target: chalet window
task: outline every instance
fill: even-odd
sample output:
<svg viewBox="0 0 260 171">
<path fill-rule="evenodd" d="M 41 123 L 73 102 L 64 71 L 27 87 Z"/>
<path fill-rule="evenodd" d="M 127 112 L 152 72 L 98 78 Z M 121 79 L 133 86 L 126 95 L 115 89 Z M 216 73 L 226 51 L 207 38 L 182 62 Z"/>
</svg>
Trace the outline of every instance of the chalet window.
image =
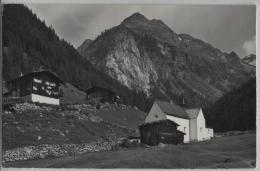
<svg viewBox="0 0 260 171">
<path fill-rule="evenodd" d="M 40 80 L 36 78 L 34 78 L 33 81 L 37 83 L 42 83 L 42 80 Z"/>
<path fill-rule="evenodd" d="M 202 132 L 202 126 L 200 129 L 200 132 Z"/>
<path fill-rule="evenodd" d="M 153 115 L 156 117 L 154 118 L 158 118 L 158 115 L 157 114 Z"/>
<path fill-rule="evenodd" d="M 38 90 L 37 87 L 33 86 L 33 90 L 37 90 L 36 91 Z"/>
</svg>

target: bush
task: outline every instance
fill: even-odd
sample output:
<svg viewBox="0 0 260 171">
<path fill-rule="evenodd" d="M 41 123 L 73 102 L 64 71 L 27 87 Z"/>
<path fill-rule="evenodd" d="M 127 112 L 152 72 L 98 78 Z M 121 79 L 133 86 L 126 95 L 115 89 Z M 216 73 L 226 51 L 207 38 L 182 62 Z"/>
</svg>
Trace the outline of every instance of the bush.
<svg viewBox="0 0 260 171">
<path fill-rule="evenodd" d="M 65 115 L 65 119 L 68 120 L 76 120 L 78 118 L 76 116 L 72 115 Z"/>
<path fill-rule="evenodd" d="M 98 103 L 96 106 L 96 109 L 100 109 L 101 107 L 100 103 L 99 105 Z"/>
</svg>

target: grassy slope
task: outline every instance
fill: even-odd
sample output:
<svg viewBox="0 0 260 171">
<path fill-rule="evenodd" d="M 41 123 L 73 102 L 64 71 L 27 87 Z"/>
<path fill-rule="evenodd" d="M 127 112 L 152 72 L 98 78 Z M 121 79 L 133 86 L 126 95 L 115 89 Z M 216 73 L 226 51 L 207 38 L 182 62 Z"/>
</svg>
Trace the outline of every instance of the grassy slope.
<svg viewBox="0 0 260 171">
<path fill-rule="evenodd" d="M 108 137 L 112 135 L 115 135 L 119 137 L 124 137 L 130 135 L 130 131 L 136 127 L 138 126 L 132 123 L 140 123 L 135 120 L 141 118 L 137 116 L 145 113 L 138 110 L 134 110 L 130 108 L 125 110 L 118 108 L 114 115 L 113 111 L 107 110 L 103 114 L 102 110 L 97 110 L 95 115 L 95 110 L 88 110 L 85 108 L 65 105 L 62 107 L 41 106 L 40 109 L 33 109 L 33 108 L 24 110 L 20 113 L 14 111 L 11 113 L 3 115 L 3 150 L 32 145 L 37 145 L 46 143 L 50 144 L 77 143 L 86 143 L 91 142 L 103 137 Z M 129 122 L 123 118 L 132 118 L 132 122 Z M 131 123 L 131 130 L 127 126 Z M 84 119 L 79 120 L 79 116 Z M 88 107 L 94 109 L 94 107 Z"/>
<path fill-rule="evenodd" d="M 62 83 L 60 89 L 62 93 L 62 97 L 60 99 L 61 103 L 66 104 L 71 104 L 84 103 L 86 98 L 86 93 L 83 91 L 78 89 L 78 88 L 67 82 L 63 84 Z"/>
<path fill-rule="evenodd" d="M 119 108 L 115 109 L 117 110 L 99 110 L 94 113 L 97 117 L 98 116 L 104 120 L 108 121 L 108 122 L 112 123 L 121 127 L 124 127 L 132 129 L 137 129 L 139 124 L 140 125 L 143 124 L 146 114 L 143 112 L 139 110 L 135 110 L 132 108 L 123 110 Z"/>
<path fill-rule="evenodd" d="M 218 138 L 208 141 L 190 144 L 175 146 L 167 146 L 163 148 L 157 147 L 143 148 L 139 148 L 131 150 L 121 150 L 113 152 L 102 152 L 88 153 L 74 157 L 67 157 L 52 159 L 37 160 L 8 163 L 3 166 L 8 167 L 46 167 L 63 168 L 61 167 L 70 168 L 246 168 L 254 166 L 256 158 L 256 134 L 245 134 L 242 135 Z"/>
</svg>

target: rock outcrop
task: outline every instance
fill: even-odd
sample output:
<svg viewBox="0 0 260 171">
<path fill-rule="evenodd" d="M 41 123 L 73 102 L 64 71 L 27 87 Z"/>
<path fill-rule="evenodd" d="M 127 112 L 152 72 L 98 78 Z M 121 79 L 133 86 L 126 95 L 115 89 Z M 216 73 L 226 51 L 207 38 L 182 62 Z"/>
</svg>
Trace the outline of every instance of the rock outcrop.
<svg viewBox="0 0 260 171">
<path fill-rule="evenodd" d="M 241 60 L 247 64 L 254 66 L 256 66 L 256 55 L 255 54 L 251 54 L 246 56 Z"/>
</svg>

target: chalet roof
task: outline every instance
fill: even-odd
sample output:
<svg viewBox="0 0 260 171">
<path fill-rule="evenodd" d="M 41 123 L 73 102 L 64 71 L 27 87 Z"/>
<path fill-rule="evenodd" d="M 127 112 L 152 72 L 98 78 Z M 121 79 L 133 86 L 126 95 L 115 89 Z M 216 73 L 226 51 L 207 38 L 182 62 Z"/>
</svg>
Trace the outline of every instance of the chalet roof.
<svg viewBox="0 0 260 171">
<path fill-rule="evenodd" d="M 186 119 L 191 119 L 190 115 L 181 107 L 178 105 L 172 102 L 173 103 L 171 103 L 164 101 L 156 101 L 160 108 L 165 114 L 174 116 Z"/>
<path fill-rule="evenodd" d="M 145 123 L 141 125 L 139 125 L 139 128 L 141 128 L 148 125 L 157 124 L 165 124 L 165 122 L 167 122 L 177 126 L 178 126 L 180 125 L 175 122 L 171 120 L 167 119 L 162 119 L 164 120 L 160 120 L 151 122 Z M 182 134 L 186 134 L 185 135 L 187 134 L 181 131 L 177 130 L 176 131 Z"/>
<path fill-rule="evenodd" d="M 37 75 L 44 74 L 50 75 L 57 80 L 62 83 L 64 82 L 53 72 L 48 70 L 42 70 L 40 71 L 34 71 L 23 75 L 15 78 L 9 81 L 12 82 L 17 81 L 26 77 L 32 77 Z"/>
<path fill-rule="evenodd" d="M 199 114 L 200 108 L 194 108 L 190 109 L 185 109 L 186 112 L 189 116 L 189 118 L 193 119 L 197 118 L 198 114 Z"/>
<path fill-rule="evenodd" d="M 164 122 L 168 122 L 178 126 L 180 125 L 175 122 L 171 120 L 167 119 L 162 119 L 164 120 L 159 120 L 151 122 L 147 122 L 139 126 L 139 127 L 142 126 L 153 124 L 159 124 Z"/>
</svg>

